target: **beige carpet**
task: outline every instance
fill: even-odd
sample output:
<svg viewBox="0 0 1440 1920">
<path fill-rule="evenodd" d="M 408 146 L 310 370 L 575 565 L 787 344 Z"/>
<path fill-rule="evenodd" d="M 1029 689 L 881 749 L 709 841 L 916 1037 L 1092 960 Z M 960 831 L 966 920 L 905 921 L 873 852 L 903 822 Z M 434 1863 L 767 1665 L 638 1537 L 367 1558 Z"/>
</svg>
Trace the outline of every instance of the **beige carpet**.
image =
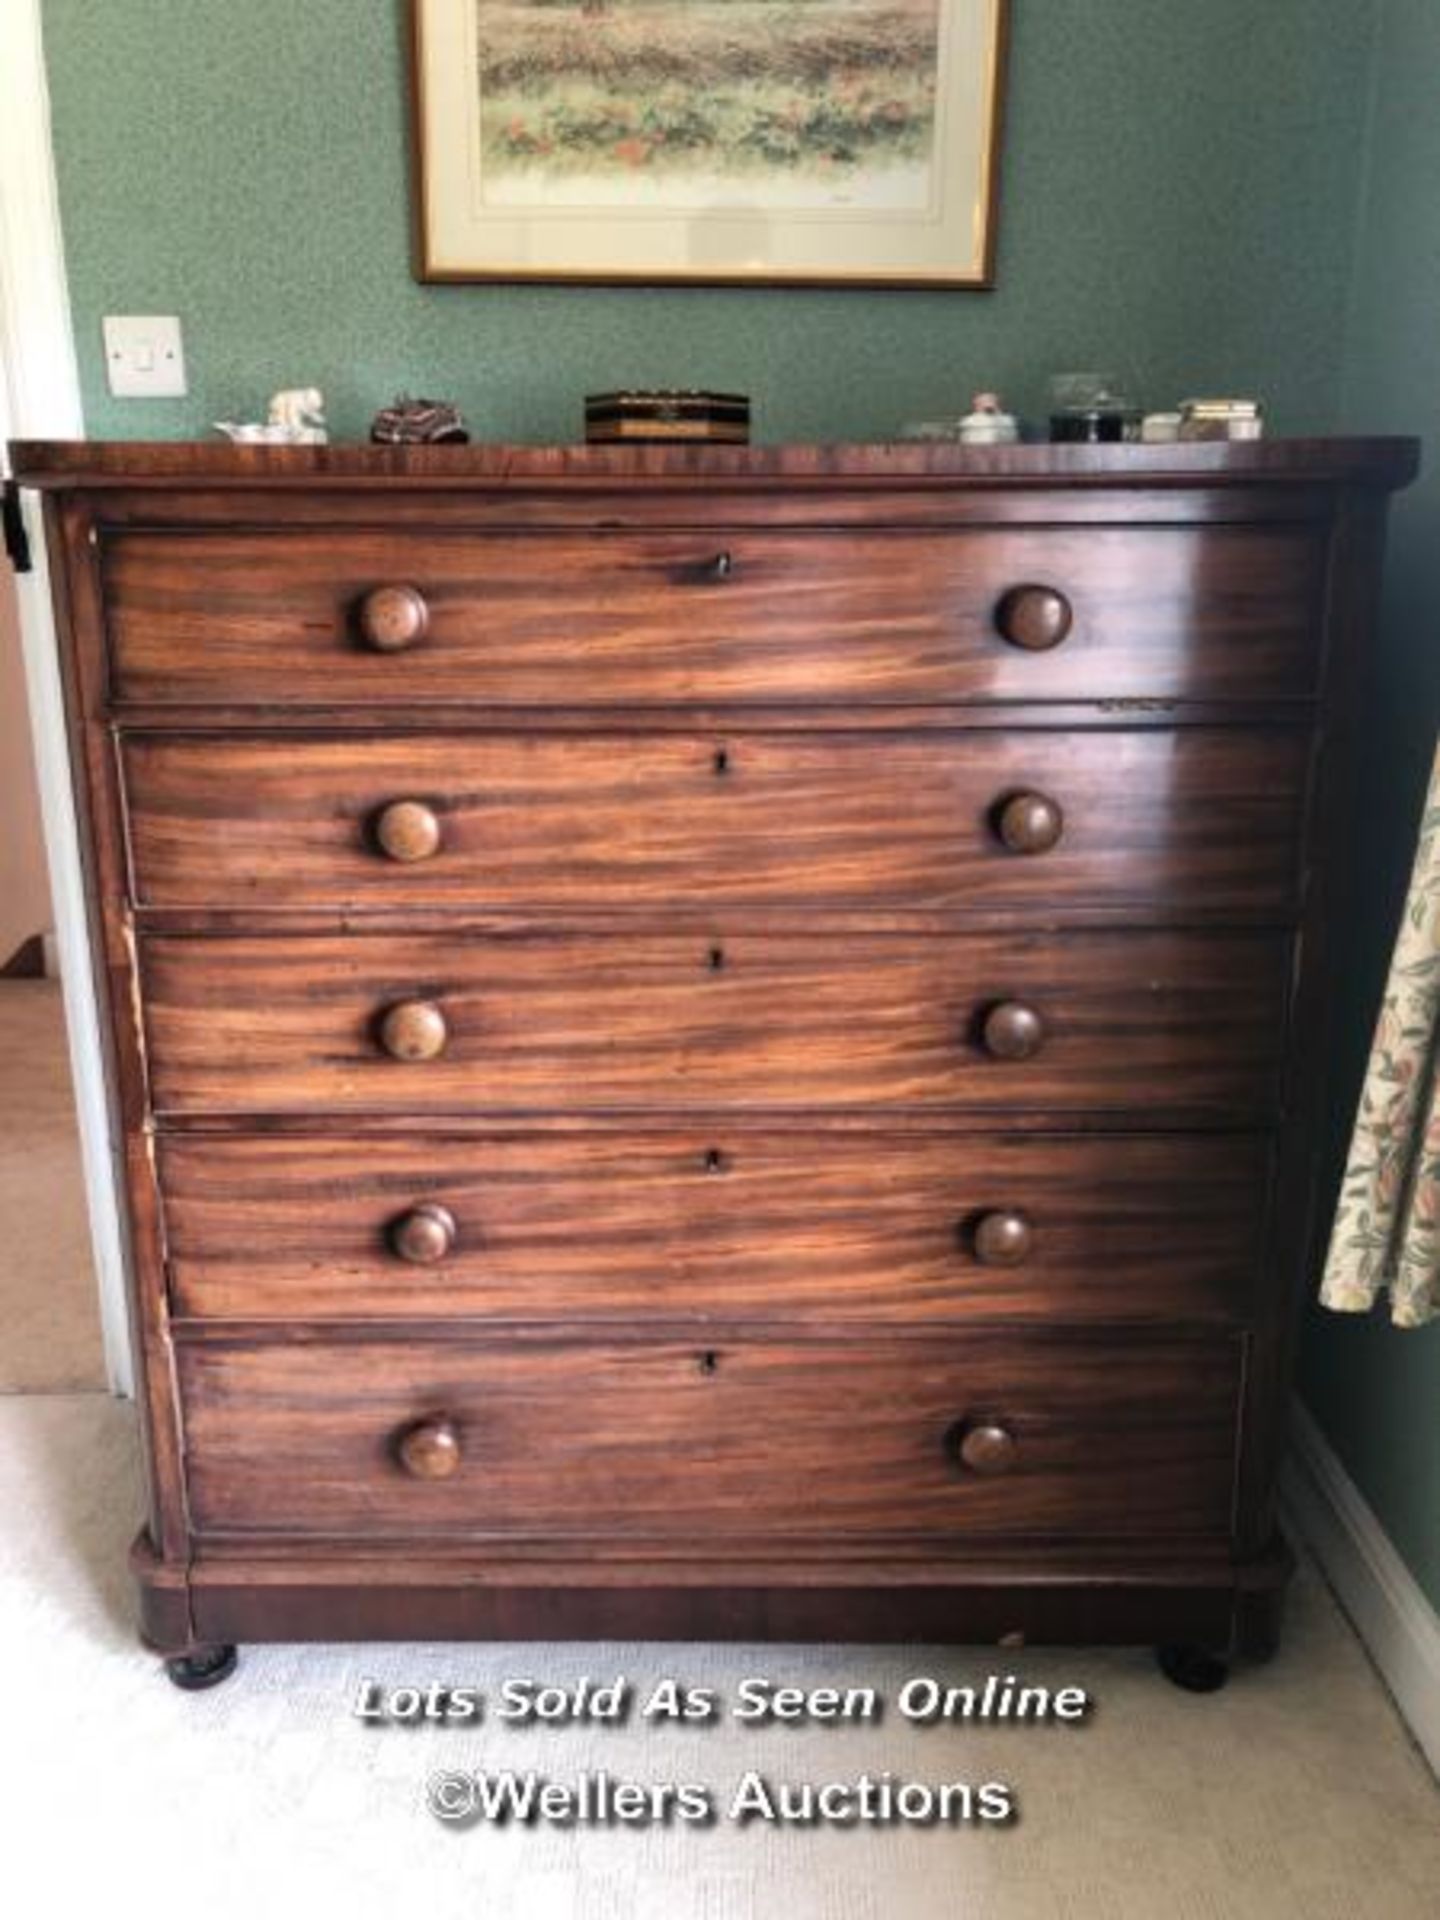
<svg viewBox="0 0 1440 1920">
<path fill-rule="evenodd" d="M 133 1643 L 124 1553 L 139 1504 L 130 1410 L 99 1395 L 0 1399 L 0 1643 L 7 1647 L 5 1872 L 12 1887 L 32 1873 L 47 1912 L 107 1911 L 125 1889 L 155 1916 L 333 1913 L 477 1920 L 1113 1920 L 1429 1920 L 1440 1912 L 1440 1796 L 1338 1612 L 1312 1574 L 1301 1576 L 1286 1650 L 1271 1668 L 1245 1671 L 1220 1696 L 1186 1697 L 1161 1682 L 1142 1651 L 1090 1653 L 654 1646 L 251 1648 L 234 1680 L 210 1694 L 182 1696 Z M 1083 1729 L 913 1729 L 901 1723 L 832 1728 L 551 1731 L 365 1728 L 349 1712 L 362 1677 L 389 1684 L 626 1675 L 644 1685 L 669 1674 L 731 1692 L 745 1674 L 894 1690 L 906 1675 L 931 1670 L 956 1685 L 998 1665 L 1034 1683 L 1085 1685 L 1099 1704 Z M 1007 1779 L 1020 1799 L 1021 1819 L 1010 1829 L 737 1830 L 446 1829 L 425 1811 L 424 1782 L 433 1771 L 536 1767 L 561 1780 L 601 1766 L 620 1778 L 708 1782 L 722 1793 L 749 1767 L 777 1780 L 826 1781 L 884 1769 L 925 1781 Z"/>
<path fill-rule="evenodd" d="M 49 981 L 0 981 L 0 1392 L 102 1388 L 105 1376 L 59 986 Z"/>
<path fill-rule="evenodd" d="M 0 983 L 0 1393 L 0 1641 L 8 1650 L 4 1790 L 7 1876 L 33 1877 L 51 1912 L 106 1906 L 143 1877 L 147 1913 L 189 1913 L 200 1887 L 207 1915 L 325 1912 L 559 1920 L 1234 1920 L 1425 1920 L 1440 1915 L 1440 1795 L 1343 1620 L 1313 1574 L 1302 1575 L 1283 1657 L 1210 1698 L 1184 1697 L 1160 1681 L 1146 1654 L 658 1646 L 247 1648 L 235 1680 L 211 1694 L 180 1695 L 135 1642 L 125 1553 L 141 1508 L 132 1410 L 91 1391 L 104 1380 L 58 993 L 49 983 Z M 506 1678 L 628 1677 L 641 1690 L 672 1676 L 731 1698 L 747 1674 L 807 1685 L 871 1686 L 892 1700 L 907 1675 L 929 1672 L 956 1686 L 1011 1670 L 1032 1684 L 1085 1686 L 1098 1704 L 1082 1728 L 914 1728 L 898 1718 L 851 1726 L 568 1729 L 364 1727 L 350 1711 L 360 1683 L 476 1685 L 491 1695 Z M 1009 1828 L 740 1828 L 722 1817 L 713 1828 L 447 1828 L 424 1805 L 431 1774 L 507 1769 L 708 1785 L 721 1808 L 748 1768 L 774 1783 L 852 1780 L 863 1771 L 928 1782 L 1005 1780 L 1021 1813 Z"/>
</svg>

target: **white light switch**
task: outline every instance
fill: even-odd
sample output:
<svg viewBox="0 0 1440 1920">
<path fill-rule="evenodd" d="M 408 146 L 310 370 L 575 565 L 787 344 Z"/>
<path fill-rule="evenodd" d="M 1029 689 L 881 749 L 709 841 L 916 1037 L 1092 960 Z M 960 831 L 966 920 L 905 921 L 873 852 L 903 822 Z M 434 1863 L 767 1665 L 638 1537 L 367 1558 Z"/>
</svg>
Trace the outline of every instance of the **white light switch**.
<svg viewBox="0 0 1440 1920">
<path fill-rule="evenodd" d="M 117 397 L 179 397 L 188 393 L 180 322 L 177 316 L 106 316 L 103 324 L 109 391 Z"/>
</svg>

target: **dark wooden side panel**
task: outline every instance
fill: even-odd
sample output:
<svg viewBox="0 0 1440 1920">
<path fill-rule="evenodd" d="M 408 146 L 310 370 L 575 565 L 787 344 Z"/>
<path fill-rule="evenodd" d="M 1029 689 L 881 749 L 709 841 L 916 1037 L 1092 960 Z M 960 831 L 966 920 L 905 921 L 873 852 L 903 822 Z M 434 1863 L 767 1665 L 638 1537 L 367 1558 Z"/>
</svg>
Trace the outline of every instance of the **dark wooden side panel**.
<svg viewBox="0 0 1440 1920">
<path fill-rule="evenodd" d="M 127 1267 L 127 1316 L 146 1485 L 147 1532 L 160 1562 L 155 1585 L 164 1595 L 153 1602 L 171 1628 L 183 1607 L 182 1574 L 190 1550 L 182 1438 L 169 1348 L 160 1204 L 148 1110 L 148 1087 L 132 921 L 126 900 L 123 809 L 112 737 L 101 716 L 104 625 L 93 520 L 87 500 L 56 496 L 46 501 L 46 537 L 54 592 L 57 638 L 87 911 L 87 928 L 106 1072 L 122 1250 Z"/>
<path fill-rule="evenodd" d="M 256 531 L 112 533 L 105 546 L 114 692 L 121 702 L 330 705 L 342 680 L 347 701 L 615 705 L 702 700 L 744 703 L 1150 698 L 1251 699 L 1306 697 L 1313 691 L 1321 545 L 1311 528 L 1097 526 L 1079 530 L 1040 525 L 923 534 L 871 529 L 769 533 L 716 520 L 711 528 L 683 533 L 392 533 L 381 524 L 316 535 L 277 524 Z M 1049 653 L 1027 653 L 999 637 L 994 610 L 1010 588 L 1041 583 L 1064 593 L 1074 612 L 1070 635 Z M 431 613 L 426 640 L 403 655 L 374 654 L 360 643 L 357 609 L 367 591 L 395 583 L 419 589 Z"/>
<path fill-rule="evenodd" d="M 526 909 L 738 903 L 930 909 L 1107 907 L 1152 920 L 1190 913 L 1285 917 L 1296 909 L 1296 848 L 1308 746 L 1300 730 L 1187 730 L 838 735 L 817 738 L 619 734 L 297 740 L 132 736 L 123 745 L 138 900 L 157 907 L 408 907 L 462 904 Z M 1059 809 L 1059 841 L 1044 851 L 1012 850 L 1003 837 L 1003 808 L 1020 794 L 1038 795 Z M 383 809 L 408 802 L 423 806 L 439 845 L 410 863 L 387 856 L 380 837 Z"/>
<path fill-rule="evenodd" d="M 711 1351 L 679 1343 L 485 1345 L 433 1342 L 271 1345 L 183 1344 L 178 1352 L 195 1520 L 201 1534 L 230 1530 L 451 1537 L 485 1535 L 622 1540 L 657 1536 L 712 1551 L 716 1536 L 780 1539 L 926 1534 L 963 1543 L 981 1536 L 1211 1537 L 1229 1532 L 1240 1344 L 1222 1339 L 1180 1346 L 1003 1340 L 723 1345 Z M 412 1479 L 399 1464 L 397 1443 L 413 1422 L 446 1419 L 458 1436 L 459 1466 L 448 1479 Z M 990 1477 L 971 1472 L 956 1459 L 957 1433 L 979 1422 L 1000 1425 L 1015 1443 L 1011 1471 Z"/>
<path fill-rule="evenodd" d="M 1316 1288 L 1329 1235 L 1334 1197 L 1323 1179 L 1332 1123 L 1330 1108 L 1339 1095 L 1339 992 L 1347 946 L 1341 930 L 1356 910 L 1354 891 L 1357 850 L 1366 841 L 1356 810 L 1365 733 L 1376 695 L 1373 639 L 1378 620 L 1385 527 L 1385 502 L 1374 495 L 1353 494 L 1338 502 L 1330 553 L 1325 710 L 1320 722 L 1315 783 L 1303 857 L 1312 870 L 1299 948 L 1283 1099 L 1287 1119 L 1278 1150 L 1269 1309 L 1247 1362 L 1239 1491 L 1239 1551 L 1252 1554 L 1275 1534 L 1280 1470 L 1286 1454 L 1297 1331 Z"/>
<path fill-rule="evenodd" d="M 1283 1034 L 1288 942 L 1280 936 L 1156 933 L 946 938 L 749 936 L 718 921 L 714 938 L 492 936 L 462 943 L 443 935 L 203 939 L 154 936 L 142 944 L 154 1101 L 162 1113 L 667 1112 L 734 1109 L 763 1113 L 828 1109 L 1127 1110 L 1250 1122 L 1272 1112 Z M 450 1036 L 441 1056 L 417 1062 L 390 1058 L 378 1038 L 385 1009 L 418 999 L 438 1005 Z M 996 1059 L 985 1049 L 982 1027 L 996 1004 L 1017 1000 L 1040 1014 L 1047 1035 L 1032 1059 Z"/>
<path fill-rule="evenodd" d="M 799 1130 L 779 1135 L 686 1131 L 666 1135 L 395 1139 L 281 1137 L 167 1138 L 160 1143 L 172 1301 L 180 1314 L 232 1318 L 331 1319 L 428 1316 L 611 1322 L 667 1318 L 907 1321 L 976 1319 L 1149 1321 L 1241 1318 L 1254 1309 L 1270 1154 L 1263 1137 L 918 1136 L 815 1139 Z M 455 1224 L 453 1244 L 434 1265 L 406 1264 L 390 1242 L 397 1222 L 424 1206 L 442 1206 Z M 1014 1267 L 986 1262 L 980 1222 L 1000 1213 L 1022 1215 L 1030 1244 Z"/>
</svg>

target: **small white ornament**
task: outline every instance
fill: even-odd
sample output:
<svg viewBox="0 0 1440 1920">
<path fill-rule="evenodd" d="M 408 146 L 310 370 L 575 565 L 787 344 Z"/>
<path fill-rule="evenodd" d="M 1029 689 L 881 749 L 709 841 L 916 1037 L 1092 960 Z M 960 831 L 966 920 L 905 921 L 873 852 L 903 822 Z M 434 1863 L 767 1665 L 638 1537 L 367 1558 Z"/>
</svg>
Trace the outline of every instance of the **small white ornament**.
<svg viewBox="0 0 1440 1920">
<path fill-rule="evenodd" d="M 323 395 L 318 388 L 281 390 L 271 397 L 268 412 L 268 426 L 292 442 L 299 444 L 323 444 L 327 441 Z"/>
<path fill-rule="evenodd" d="M 998 396 L 992 392 L 982 391 L 973 396 L 971 412 L 960 421 L 960 441 L 968 445 L 993 445 L 1014 444 L 1019 439 L 1018 424 L 1014 416 L 1004 411 Z"/>
<path fill-rule="evenodd" d="M 237 444 L 281 445 L 326 444 L 328 438 L 323 416 L 323 395 L 318 388 L 282 390 L 271 397 L 268 407 L 268 417 L 265 423 L 215 422 L 216 429 Z"/>
</svg>

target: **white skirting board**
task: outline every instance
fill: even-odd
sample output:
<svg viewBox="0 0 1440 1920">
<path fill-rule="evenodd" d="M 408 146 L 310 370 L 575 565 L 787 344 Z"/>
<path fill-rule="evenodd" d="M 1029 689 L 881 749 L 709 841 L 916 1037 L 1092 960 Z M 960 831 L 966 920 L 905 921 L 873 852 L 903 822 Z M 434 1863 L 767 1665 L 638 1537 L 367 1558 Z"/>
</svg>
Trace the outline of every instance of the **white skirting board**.
<svg viewBox="0 0 1440 1920">
<path fill-rule="evenodd" d="M 1292 1450 L 1282 1480 L 1282 1499 L 1291 1524 L 1313 1553 L 1436 1775 L 1440 1778 L 1440 1619 L 1309 1412 L 1297 1402 L 1292 1410 Z"/>
</svg>

